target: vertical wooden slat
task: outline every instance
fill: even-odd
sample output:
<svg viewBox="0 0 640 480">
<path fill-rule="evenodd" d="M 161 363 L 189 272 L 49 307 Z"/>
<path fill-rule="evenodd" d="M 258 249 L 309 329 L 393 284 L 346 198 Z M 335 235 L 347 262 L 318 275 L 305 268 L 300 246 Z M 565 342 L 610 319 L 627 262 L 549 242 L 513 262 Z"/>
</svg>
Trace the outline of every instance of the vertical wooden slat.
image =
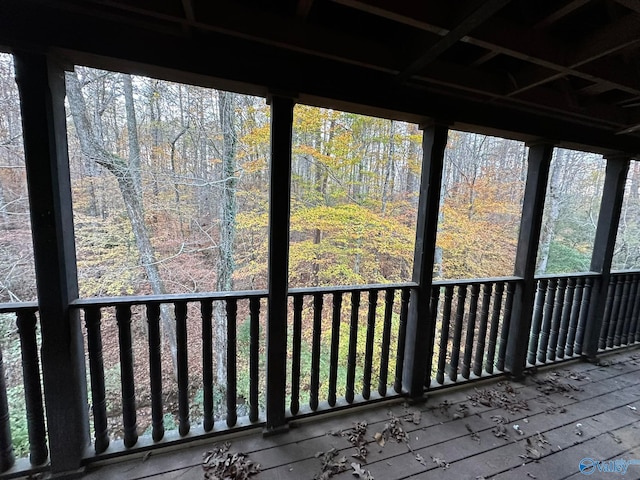
<svg viewBox="0 0 640 480">
<path fill-rule="evenodd" d="M 517 285 L 513 282 L 508 282 L 507 288 L 503 318 L 500 334 L 498 353 L 498 358 L 496 364 L 496 369 L 499 371 L 503 371 L 505 367 L 507 349 L 513 312 L 513 307 Z"/>
<path fill-rule="evenodd" d="M 485 350 L 487 328 L 491 298 L 493 287 L 493 283 L 485 283 L 483 286 L 483 297 L 481 309 L 479 330 L 478 331 L 478 340 L 473 365 L 473 374 L 477 376 L 482 376 L 482 369 Z"/>
<path fill-rule="evenodd" d="M 549 344 L 549 337 L 551 329 L 551 325 L 554 314 L 555 298 L 557 290 L 557 279 L 551 278 L 548 283 L 546 296 L 539 342 L 537 360 L 544 363 L 547 359 L 547 348 Z"/>
<path fill-rule="evenodd" d="M 607 330 L 606 347 L 610 348 L 614 346 L 615 335 L 619 321 L 618 317 L 620 308 L 623 286 L 623 279 L 618 276 L 615 277 L 611 276 L 610 280 L 611 284 L 615 283 L 615 286 L 613 296 L 613 302 L 610 314 L 608 332 Z"/>
<path fill-rule="evenodd" d="M 146 305 L 148 328 L 149 360 L 150 383 L 152 415 L 152 437 L 155 442 L 160 441 L 164 436 L 162 389 L 161 345 L 160 328 L 160 305 L 156 303 L 151 303 Z"/>
<path fill-rule="evenodd" d="M 135 392 L 131 330 L 131 309 L 129 305 L 118 305 L 116 308 L 116 318 L 118 326 L 120 353 L 121 383 L 123 416 L 124 440 L 125 447 L 129 448 L 135 445 L 138 439 L 135 396 Z"/>
<path fill-rule="evenodd" d="M 319 400 L 320 358 L 321 335 L 322 319 L 323 297 L 322 293 L 316 293 L 313 297 L 314 303 L 312 341 L 312 353 L 311 374 L 310 397 L 309 404 L 311 409 L 314 411 L 318 408 Z"/>
<path fill-rule="evenodd" d="M 465 341 L 465 348 L 461 373 L 462 377 L 469 380 L 471 366 L 471 362 L 475 337 L 475 333 L 477 313 L 478 295 L 479 297 L 480 284 L 473 284 L 471 288 L 471 292 L 469 310 L 469 315 Z"/>
<path fill-rule="evenodd" d="M 531 326 L 531 330 L 529 336 L 529 340 L 527 362 L 530 364 L 535 365 L 542 323 L 543 314 L 548 285 L 548 280 L 546 279 L 539 280 L 535 297 L 535 302 Z"/>
<path fill-rule="evenodd" d="M 441 287 L 433 284 L 431 289 L 430 308 L 430 315 L 434 322 L 437 322 L 439 303 L 440 293 Z M 431 358 L 428 359 L 428 366 L 425 381 L 425 387 L 430 387 L 432 378 L 433 369 L 434 355 L 431 355 Z M 435 343 L 435 338 L 431 341 Z"/>
<path fill-rule="evenodd" d="M 556 356 L 561 359 L 564 358 L 567 344 L 567 339 L 570 320 L 572 314 L 573 300 L 575 291 L 576 279 L 574 278 L 569 278 L 567 282 L 562 309 L 562 315 L 558 333 L 558 339 L 556 349 Z"/>
<path fill-rule="evenodd" d="M 625 306 L 624 324 L 621 339 L 621 344 L 627 345 L 633 341 L 629 339 L 629 335 L 631 327 L 632 318 L 634 302 L 637 294 L 638 294 L 638 286 L 637 275 L 629 275 L 629 279 L 630 285 L 629 292 Z"/>
<path fill-rule="evenodd" d="M 574 347 L 579 316 L 585 282 L 585 278 L 581 278 L 576 281 L 576 284 L 573 299 L 571 306 L 571 315 L 569 320 L 569 324 L 565 350 L 567 356 L 573 356 L 574 352 Z"/>
<path fill-rule="evenodd" d="M 591 297 L 591 293 L 594 282 L 593 278 L 587 278 L 583 289 L 582 300 L 580 306 L 580 312 L 578 320 L 574 353 L 579 355 L 583 353 L 583 344 L 585 333 L 585 326 L 588 320 Z"/>
<path fill-rule="evenodd" d="M 346 385 L 345 398 L 348 403 L 352 403 L 354 401 L 355 389 L 355 377 L 356 361 L 357 345 L 358 323 L 360 300 L 360 291 L 353 291 L 351 297 L 351 312 L 350 325 L 349 344 L 347 364 L 347 381 Z"/>
<path fill-rule="evenodd" d="M 632 343 L 640 341 L 640 275 L 636 275 L 635 280 L 638 285 L 637 292 L 634 299 L 629 337 L 629 343 Z"/>
<path fill-rule="evenodd" d="M 561 278 L 558 282 L 558 286 L 555 298 L 552 317 L 547 350 L 547 358 L 550 362 L 555 360 L 561 320 L 563 314 L 563 310 L 567 281 L 565 278 Z"/>
<path fill-rule="evenodd" d="M 378 387 L 378 394 L 386 397 L 388 385 L 388 369 L 390 346 L 391 322 L 392 318 L 395 290 L 391 288 L 385 290 L 385 305 L 382 340 L 381 350 L 380 371 Z"/>
<path fill-rule="evenodd" d="M 405 351 L 406 339 L 406 332 L 408 311 L 408 307 L 411 291 L 408 287 L 401 290 L 401 309 L 400 313 L 398 337 L 396 360 L 396 364 L 394 384 L 394 391 L 399 394 L 402 391 L 403 363 Z"/>
<path fill-rule="evenodd" d="M 455 319 L 453 341 L 450 362 L 449 378 L 455 382 L 457 379 L 462 333 L 464 318 L 467 289 L 467 285 L 459 285 L 458 290 Z"/>
<path fill-rule="evenodd" d="M 436 379 L 437 383 L 442 384 L 444 383 L 444 379 L 448 346 L 449 331 L 450 327 L 452 303 L 454 289 L 453 285 L 447 285 L 445 288 L 444 302 L 439 346 L 438 365 L 436 375 Z"/>
<path fill-rule="evenodd" d="M 631 275 L 624 275 L 622 278 L 624 279 L 621 298 L 617 318 L 617 323 L 615 332 L 614 337 L 614 346 L 620 346 L 622 342 L 622 338 L 624 327 L 627 306 L 631 281 Z"/>
<path fill-rule="evenodd" d="M 605 302 L 601 330 L 598 341 L 598 349 L 602 349 L 606 348 L 607 343 L 612 311 L 614 300 L 614 295 L 616 284 L 616 277 L 611 277 L 609 281 L 608 290 Z"/>
<path fill-rule="evenodd" d="M 101 315 L 101 311 L 99 307 L 87 307 L 85 310 L 85 321 L 87 332 L 87 345 L 89 357 L 90 378 L 92 401 L 92 409 L 94 421 L 94 431 L 95 439 L 94 448 L 97 455 L 103 452 L 109 447 L 109 437 L 107 431 L 106 398 L 106 391 L 105 387 L 102 339 L 100 329 Z"/>
<path fill-rule="evenodd" d="M 202 325 L 203 377 L 203 427 L 206 432 L 213 430 L 214 426 L 214 395 L 213 366 L 213 326 L 212 322 L 213 312 L 213 300 L 203 300 L 200 305 Z"/>
<path fill-rule="evenodd" d="M 369 290 L 368 294 L 369 300 L 367 323 L 366 341 L 365 348 L 365 362 L 363 376 L 363 388 L 362 392 L 363 398 L 368 400 L 370 397 L 370 392 L 372 371 L 373 353 L 373 344 L 375 327 L 378 291 L 376 290 Z"/>
<path fill-rule="evenodd" d="M 330 368 L 329 388 L 328 397 L 328 402 L 331 407 L 335 406 L 336 400 L 337 381 L 338 361 L 340 330 L 341 318 L 342 292 L 334 292 L 333 297 L 332 328 L 331 335 Z"/>
<path fill-rule="evenodd" d="M 231 298 L 226 300 L 227 334 L 227 382 L 226 389 L 227 411 L 226 423 L 229 428 L 233 427 L 237 422 L 237 334 L 237 299 Z"/>
<path fill-rule="evenodd" d="M 174 303 L 176 327 L 177 355 L 177 372 L 178 394 L 178 416 L 179 424 L 178 431 L 181 436 L 187 435 L 190 429 L 189 410 L 188 379 L 188 359 L 186 322 L 187 316 L 187 303 L 181 301 Z"/>
<path fill-rule="evenodd" d="M 11 468 L 15 464 L 10 424 L 9 408 L 7 396 L 5 374 L 2 350 L 0 348 L 0 472 L 3 472 Z"/>
<path fill-rule="evenodd" d="M 495 353 L 496 349 L 500 316 L 502 309 L 502 301 L 504 289 L 504 282 L 498 282 L 495 287 L 493 305 L 490 323 L 489 341 L 487 351 L 485 370 L 490 374 L 492 374 L 494 370 L 495 360 Z"/>
<path fill-rule="evenodd" d="M 297 414 L 299 410 L 300 390 L 300 373 L 301 351 L 301 340 L 303 296 L 302 294 L 296 294 L 293 298 L 294 315 L 293 320 L 293 334 L 292 357 L 292 369 L 291 378 L 292 392 L 290 410 L 293 415 Z"/>
<path fill-rule="evenodd" d="M 257 422 L 259 415 L 259 351 L 260 329 L 260 298 L 250 298 L 250 400 L 250 405 L 249 418 L 251 422 Z"/>
</svg>

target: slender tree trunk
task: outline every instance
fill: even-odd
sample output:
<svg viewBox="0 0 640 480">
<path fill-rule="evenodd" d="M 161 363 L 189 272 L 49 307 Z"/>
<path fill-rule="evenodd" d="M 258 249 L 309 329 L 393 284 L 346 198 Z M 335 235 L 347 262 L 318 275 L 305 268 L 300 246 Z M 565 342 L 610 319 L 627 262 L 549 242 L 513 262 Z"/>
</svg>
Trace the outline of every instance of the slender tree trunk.
<svg viewBox="0 0 640 480">
<path fill-rule="evenodd" d="M 550 181 L 548 197 L 547 196 L 548 214 L 546 221 L 543 225 L 541 234 L 539 256 L 536 274 L 546 274 L 549 258 L 550 247 L 555 237 L 555 229 L 560 212 L 561 194 L 561 181 L 562 177 L 561 173 L 566 159 L 566 151 L 561 151 L 556 158 L 551 167 L 549 174 Z"/>
<path fill-rule="evenodd" d="M 95 137 L 87 113 L 86 105 L 76 73 L 72 72 L 67 74 L 67 94 L 71 111 L 82 152 L 85 156 L 104 167 L 116 177 L 131 225 L 140 259 L 153 293 L 165 295 L 166 291 L 160 276 L 153 248 L 144 218 L 144 208 L 142 198 L 139 146 L 137 134 L 137 125 L 133 108 L 133 101 L 130 75 L 123 75 L 129 142 L 129 152 L 132 157 L 128 161 L 112 153 L 106 151 L 99 140 Z M 174 321 L 167 308 L 163 308 L 161 317 L 165 333 L 171 351 L 175 374 L 177 371 L 177 347 Z"/>
<path fill-rule="evenodd" d="M 217 272 L 216 287 L 218 291 L 228 291 L 233 289 L 233 274 L 235 269 L 234 254 L 234 247 L 236 231 L 236 214 L 237 210 L 236 195 L 237 186 L 236 149 L 237 144 L 235 110 L 236 95 L 232 93 L 219 91 L 219 108 L 221 129 L 223 134 L 222 157 L 222 192 L 219 210 L 220 227 L 219 254 L 217 266 Z M 226 346 L 227 318 L 223 302 L 216 302 L 215 315 L 215 335 L 217 358 L 217 383 L 223 386 L 226 382 L 227 365 L 226 360 Z"/>
</svg>

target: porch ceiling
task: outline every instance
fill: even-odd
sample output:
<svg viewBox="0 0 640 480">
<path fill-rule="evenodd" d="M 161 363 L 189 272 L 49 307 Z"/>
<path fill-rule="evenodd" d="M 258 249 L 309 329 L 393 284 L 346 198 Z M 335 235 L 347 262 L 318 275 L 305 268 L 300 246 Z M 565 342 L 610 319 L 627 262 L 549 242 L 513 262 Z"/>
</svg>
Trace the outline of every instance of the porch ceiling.
<svg viewBox="0 0 640 480">
<path fill-rule="evenodd" d="M 294 94 L 303 102 L 416 121 L 442 120 L 458 128 L 497 133 L 526 140 L 544 138 L 569 146 L 581 146 L 598 151 L 640 152 L 640 0 L 461 0 L 456 2 L 371 0 L 134 0 L 4 0 L 0 5 L 0 44 L 8 48 L 45 48 L 64 53 L 72 61 L 265 95 L 272 91 Z"/>
</svg>

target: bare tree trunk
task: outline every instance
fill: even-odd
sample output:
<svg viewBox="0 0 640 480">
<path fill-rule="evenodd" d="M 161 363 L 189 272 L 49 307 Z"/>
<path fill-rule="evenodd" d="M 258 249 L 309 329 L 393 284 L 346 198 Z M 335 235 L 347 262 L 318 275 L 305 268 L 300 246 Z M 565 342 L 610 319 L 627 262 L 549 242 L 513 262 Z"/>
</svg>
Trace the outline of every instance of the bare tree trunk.
<svg viewBox="0 0 640 480">
<path fill-rule="evenodd" d="M 221 129 L 223 134 L 222 157 L 222 193 L 219 209 L 220 227 L 219 256 L 217 266 L 217 272 L 216 287 L 218 291 L 228 291 L 233 289 L 233 273 L 235 269 L 234 255 L 234 247 L 236 231 L 236 213 L 237 209 L 236 198 L 237 183 L 236 160 L 236 152 L 237 140 L 236 136 L 235 105 L 236 95 L 232 93 L 219 91 L 219 108 Z M 215 315 L 215 335 L 217 362 L 217 381 L 220 386 L 225 385 L 227 368 L 226 355 L 227 346 L 226 342 L 227 324 L 226 314 L 223 302 L 216 302 Z"/>
<path fill-rule="evenodd" d="M 89 122 L 86 105 L 76 73 L 72 72 L 67 74 L 67 96 L 82 152 L 85 156 L 104 167 L 116 177 L 130 222 L 140 257 L 140 262 L 143 267 L 152 290 L 154 294 L 164 294 L 166 291 L 160 275 L 149 235 L 144 218 L 144 209 L 142 197 L 140 166 L 140 152 L 137 134 L 137 125 L 133 108 L 133 100 L 130 75 L 123 75 L 129 144 L 129 161 L 105 150 L 101 143 L 94 135 L 92 126 Z M 177 347 L 174 321 L 168 309 L 163 307 L 161 316 L 165 333 L 171 351 L 175 374 L 177 371 Z"/>
<path fill-rule="evenodd" d="M 547 269 L 549 257 L 550 247 L 555 237 L 555 231 L 556 225 L 560 212 L 561 195 L 560 188 L 561 190 L 562 169 L 566 160 L 566 151 L 560 150 L 549 172 L 550 183 L 547 201 L 548 209 L 548 215 L 546 221 L 542 227 L 538 263 L 536 271 L 537 274 L 544 274 Z"/>
</svg>

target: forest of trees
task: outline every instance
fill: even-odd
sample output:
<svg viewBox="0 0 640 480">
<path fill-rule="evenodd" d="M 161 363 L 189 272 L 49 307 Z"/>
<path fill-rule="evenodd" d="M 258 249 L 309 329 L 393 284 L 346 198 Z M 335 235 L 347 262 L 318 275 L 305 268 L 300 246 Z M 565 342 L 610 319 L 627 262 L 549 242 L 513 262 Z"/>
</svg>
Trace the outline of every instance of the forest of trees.
<svg viewBox="0 0 640 480">
<path fill-rule="evenodd" d="M 146 78 L 79 67 L 67 74 L 69 144 L 80 290 L 83 297 L 150 293 L 258 289 L 266 287 L 268 200 L 269 108 L 264 99 Z M 421 133 L 415 125 L 298 104 L 294 116 L 290 281 L 291 287 L 397 282 L 411 279 L 421 153 Z M 508 275 L 512 273 L 525 177 L 527 150 L 523 143 L 452 130 L 446 152 L 435 276 L 448 279 Z M 599 155 L 556 149 L 552 165 L 537 272 L 587 271 L 595 231 L 605 162 Z M 0 253 L 0 297 L 5 301 L 34 300 L 35 294 L 18 100 L 10 55 L 0 56 Z M 638 239 L 638 187 L 640 168 L 632 163 L 614 263 L 619 270 L 640 266 Z"/>
</svg>

